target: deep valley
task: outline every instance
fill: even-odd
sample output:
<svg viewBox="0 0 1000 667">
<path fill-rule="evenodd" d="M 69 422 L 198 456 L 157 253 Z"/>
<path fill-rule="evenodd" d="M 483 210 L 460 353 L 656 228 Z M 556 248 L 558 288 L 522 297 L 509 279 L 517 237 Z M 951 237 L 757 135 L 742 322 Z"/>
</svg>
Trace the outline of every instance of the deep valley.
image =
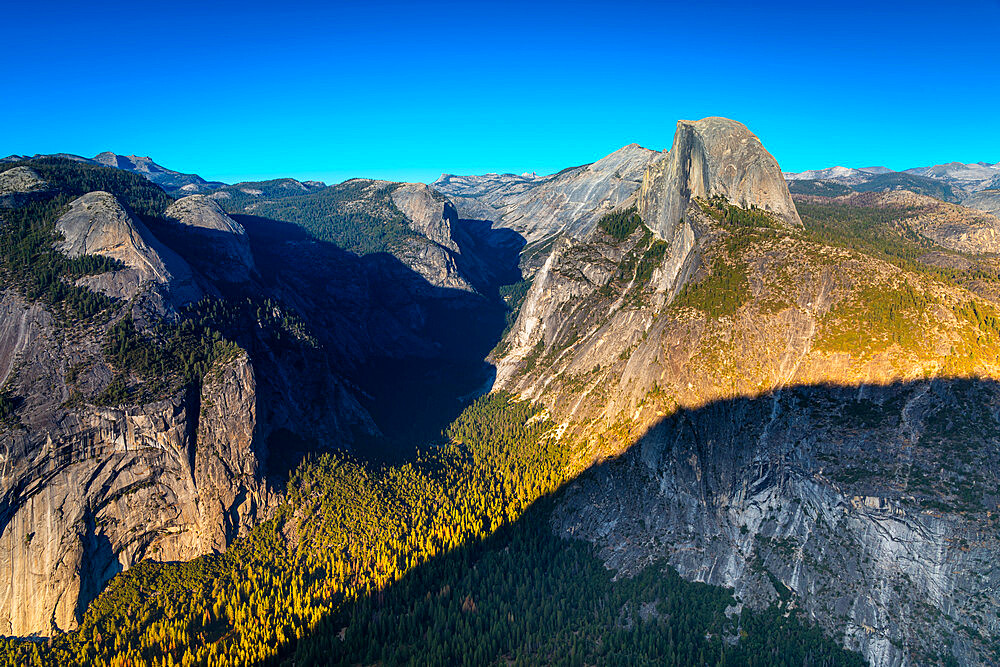
<svg viewBox="0 0 1000 667">
<path fill-rule="evenodd" d="M 332 185 L 288 178 L 229 184 L 173 171 L 136 156 L 13 155 L 0 163 L 0 660 L 13 665 L 500 664 L 981 665 L 1000 663 L 1000 531 L 1000 229 L 997 164 L 952 164 L 906 170 L 836 168 L 785 175 L 757 136 L 736 120 L 678 121 L 669 151 L 629 145 L 597 161 L 550 174 L 443 175 L 430 185 L 357 178 Z"/>
</svg>

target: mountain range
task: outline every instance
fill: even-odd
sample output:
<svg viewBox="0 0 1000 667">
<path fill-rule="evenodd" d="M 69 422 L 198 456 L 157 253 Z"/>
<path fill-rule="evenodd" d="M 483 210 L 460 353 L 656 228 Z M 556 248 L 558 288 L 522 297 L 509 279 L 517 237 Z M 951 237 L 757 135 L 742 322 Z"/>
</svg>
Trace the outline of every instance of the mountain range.
<svg viewBox="0 0 1000 667">
<path fill-rule="evenodd" d="M 12 664 L 310 664 L 552 662 L 564 655 L 579 664 L 673 660 L 680 664 L 996 664 L 1000 659 L 998 585 L 1000 474 L 1000 164 L 952 164 L 894 172 L 882 167 L 784 173 L 758 137 L 736 120 L 677 121 L 668 152 L 628 145 L 599 160 L 552 174 L 443 175 L 431 185 L 355 178 L 336 185 L 284 179 L 228 185 L 173 171 L 138 156 L 12 156 L 0 162 L 0 452 L 0 634 L 0 656 Z"/>
<path fill-rule="evenodd" d="M 908 169 L 897 173 L 882 167 L 856 169 L 838 166 L 826 169 L 784 174 L 793 193 L 835 196 L 853 192 L 905 190 L 960 204 L 996 215 L 1000 213 L 1000 163 L 991 164 L 984 162 L 968 164 L 954 162 L 946 164 Z"/>
<path fill-rule="evenodd" d="M 36 159 L 44 157 L 61 158 L 77 162 L 120 169 L 141 175 L 160 186 L 166 191 L 187 194 L 204 193 L 226 185 L 224 183 L 207 181 L 196 174 L 187 174 L 167 169 L 159 165 L 148 156 L 120 155 L 110 152 L 103 152 L 90 159 L 76 155 L 63 153 L 48 155 L 36 155 L 32 157 L 12 155 L 0 160 L 0 164 L 15 163 L 30 159 Z"/>
</svg>

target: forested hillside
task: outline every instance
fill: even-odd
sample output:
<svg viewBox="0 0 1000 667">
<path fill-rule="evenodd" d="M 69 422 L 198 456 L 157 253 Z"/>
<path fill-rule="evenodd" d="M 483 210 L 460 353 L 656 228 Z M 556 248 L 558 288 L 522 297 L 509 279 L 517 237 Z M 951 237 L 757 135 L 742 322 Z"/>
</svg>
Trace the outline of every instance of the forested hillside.
<svg viewBox="0 0 1000 667">
<path fill-rule="evenodd" d="M 400 243 L 416 236 L 407 224 L 405 218 L 396 207 L 390 195 L 396 184 L 388 182 L 375 182 L 363 179 L 353 179 L 340 184 L 319 189 L 287 186 L 285 182 L 230 187 L 214 195 L 222 206 L 232 213 L 248 213 L 261 217 L 293 223 L 302 227 L 317 239 L 328 242 L 360 255 L 391 251 Z M 260 194 L 248 195 L 248 190 Z"/>
<path fill-rule="evenodd" d="M 763 612 L 739 611 L 729 590 L 686 582 L 658 562 L 636 577 L 616 581 L 584 543 L 559 539 L 549 528 L 550 497 L 568 478 L 567 449 L 552 437 L 551 426 L 532 406 L 499 392 L 476 402 L 449 429 L 451 444 L 425 451 L 414 463 L 374 469 L 342 455 L 325 455 L 304 463 L 289 482 L 286 499 L 275 517 L 224 554 L 178 564 L 144 563 L 117 577 L 88 610 L 80 629 L 41 643 L 6 640 L 2 653 L 9 664 L 209 665 L 406 663 L 414 660 L 456 664 L 515 663 L 593 664 L 596 660 L 655 663 L 856 665 L 861 660 L 842 650 L 785 604 Z"/>
</svg>

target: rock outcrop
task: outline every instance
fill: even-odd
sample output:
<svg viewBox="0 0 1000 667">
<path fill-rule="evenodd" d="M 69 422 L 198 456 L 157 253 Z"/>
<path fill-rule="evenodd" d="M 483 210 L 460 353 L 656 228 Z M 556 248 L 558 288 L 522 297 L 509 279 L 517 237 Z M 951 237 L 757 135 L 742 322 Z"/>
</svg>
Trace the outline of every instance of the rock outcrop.
<svg viewBox="0 0 1000 667">
<path fill-rule="evenodd" d="M 391 192 L 391 201 L 405 217 L 408 225 L 416 234 L 398 245 L 393 252 L 398 258 L 428 281 L 434 287 L 471 292 L 476 290 L 459 265 L 461 250 L 455 240 L 455 227 L 458 222 L 458 214 L 451 202 L 440 193 L 424 184 L 406 183 L 394 187 Z"/>
<path fill-rule="evenodd" d="M 262 482 L 261 462 L 254 449 L 255 443 L 261 442 L 258 431 L 256 382 L 253 369 L 246 354 L 242 352 L 236 359 L 221 365 L 208 375 L 202 386 L 194 462 L 194 479 L 198 494 L 202 548 L 221 552 L 237 537 L 246 533 L 275 498 Z"/>
<path fill-rule="evenodd" d="M 986 212 L 996 216 L 1000 216 L 1000 182 L 998 182 L 990 188 L 968 194 L 963 200 L 963 205 Z"/>
<path fill-rule="evenodd" d="M 391 196 L 394 203 L 409 220 L 411 228 L 437 244 L 454 252 L 460 252 L 452 236 L 453 226 L 457 223 L 458 214 L 451 202 L 438 192 L 424 184 L 418 183 L 409 183 L 401 185 L 393 190 Z"/>
<path fill-rule="evenodd" d="M 26 166 L 19 166 L 0 172 L 0 196 L 23 193 L 44 189 L 47 184 L 34 170 Z"/>
<path fill-rule="evenodd" d="M 202 274 L 215 281 L 242 282 L 248 281 L 256 269 L 247 233 L 243 227 L 225 213 L 216 201 L 204 195 L 197 194 L 181 198 L 167 208 L 165 215 L 167 219 L 184 226 L 183 232 L 189 234 L 191 238 L 185 238 L 185 247 L 191 260 Z"/>
<path fill-rule="evenodd" d="M 586 236 L 600 217 L 622 204 L 638 189 L 647 166 L 662 158 L 661 154 L 632 143 L 591 164 L 568 169 L 551 176 L 526 176 L 490 174 L 479 176 L 443 175 L 431 186 L 452 198 L 463 218 L 490 220 L 521 234 L 530 245 L 561 233 L 579 237 Z"/>
<path fill-rule="evenodd" d="M 85 608 L 112 576 L 143 559 L 184 560 L 222 549 L 266 513 L 271 497 L 259 472 L 258 454 L 250 444 L 256 424 L 256 392 L 253 374 L 245 354 L 217 364 L 197 398 L 182 391 L 157 402 L 118 408 L 91 405 L 73 398 L 74 388 L 109 382 L 110 374 L 99 358 L 100 336 L 94 332 L 79 332 L 73 341 L 65 340 L 45 311 L 3 291 L 0 303 L 4 326 L 0 330 L 0 360 L 6 389 L 21 399 L 17 423 L 0 423 L 0 581 L 0 633 L 7 635 L 45 635 L 75 627 Z"/>
<path fill-rule="evenodd" d="M 681 256 L 640 228 L 622 242 L 596 233 L 586 241 L 562 240 L 542 269 L 497 360 L 497 387 L 541 403 L 557 424 L 556 433 L 574 448 L 574 467 L 614 458 L 578 480 L 553 519 L 559 533 L 594 541 L 608 566 L 627 574 L 663 558 L 687 578 L 735 587 L 743 603 L 767 606 L 787 587 L 811 617 L 877 665 L 918 664 L 946 638 L 956 642 L 955 657 L 974 663 L 986 654 L 981 643 L 963 642 L 963 623 L 990 638 L 998 624 L 994 609 L 982 615 L 976 608 L 1000 574 L 994 564 L 1000 545 L 991 529 L 992 492 L 967 506 L 960 489 L 993 489 L 997 427 L 991 412 L 1000 398 L 995 384 L 960 384 L 908 383 L 910 379 L 970 371 L 967 354 L 975 354 L 975 373 L 1000 378 L 996 341 L 980 354 L 978 325 L 961 314 L 972 297 L 966 290 L 901 272 L 889 264 L 802 240 L 793 229 L 764 228 L 738 245 L 718 222 L 692 206 L 684 215 L 695 241 L 687 264 L 675 264 Z M 928 300 L 897 310 L 908 331 L 898 344 L 892 331 L 868 324 L 862 336 L 848 333 L 872 321 L 867 309 L 873 294 Z M 746 274 L 728 285 L 711 277 L 728 266 Z M 956 431 L 983 437 L 944 445 L 934 439 Z M 675 296 L 678 275 L 687 275 L 684 297 Z M 982 423 L 959 425 L 972 410 Z M 856 505 L 854 496 L 880 498 Z M 728 291 L 732 305 L 713 295 Z M 651 270 L 639 268 L 660 253 Z"/>
<path fill-rule="evenodd" d="M 724 197 L 731 203 L 744 208 L 754 206 L 773 214 L 790 225 L 801 226 L 800 220 L 777 162 L 766 150 L 756 136 L 740 123 L 725 118 L 711 117 L 696 121 L 678 121 L 672 147 L 666 158 L 651 165 L 646 171 L 638 198 L 639 213 L 655 233 L 666 239 L 671 237 L 693 198 Z"/>
<path fill-rule="evenodd" d="M 622 458 L 588 472 L 569 489 L 551 519 L 558 534 L 592 541 L 607 566 L 624 573 L 636 572 L 652 562 L 668 562 L 685 578 L 733 588 L 742 605 L 765 606 L 792 592 L 796 605 L 877 667 L 930 663 L 942 653 L 962 664 L 992 664 L 989 644 L 999 621 L 991 588 L 999 578 L 1000 542 L 982 521 L 971 520 L 953 499 L 933 508 L 912 498 L 927 470 L 923 440 L 936 429 L 943 410 L 971 408 L 981 400 L 992 409 L 1000 396 L 994 383 L 934 381 L 882 386 L 791 388 L 777 395 L 722 401 L 697 410 L 684 410 L 659 424 Z M 997 422 L 983 414 L 983 435 L 964 442 L 962 450 L 985 466 L 996 444 Z M 814 409 L 819 405 L 839 405 L 836 415 Z"/>
<path fill-rule="evenodd" d="M 250 215 L 233 220 L 208 197 L 187 197 L 139 220 L 112 194 L 97 191 L 78 198 L 58 221 L 53 247 L 70 256 L 99 255 L 120 261 L 114 271 L 82 278 L 78 283 L 116 297 L 98 316 L 72 321 L 49 309 L 46 301 L 28 302 L 16 286 L 0 286 L 0 381 L 5 405 L 0 427 L 0 583 L 0 634 L 44 636 L 71 628 L 111 576 L 143 559 L 184 560 L 223 549 L 266 516 L 275 499 L 266 480 L 282 481 L 309 452 L 352 447 L 363 458 L 369 445 L 387 453 L 433 436 L 459 403 L 454 399 L 480 386 L 489 370 L 483 360 L 504 317 L 499 305 L 470 288 L 468 268 L 495 294 L 496 272 L 516 268 L 517 245 L 494 241 L 489 229 L 474 225 L 456 231 L 454 206 L 427 186 L 361 181 L 338 193 L 323 192 L 323 184 L 273 184 L 295 196 L 317 196 L 316 210 L 333 200 L 347 218 L 360 212 L 392 225 L 391 253 L 353 254 L 292 224 Z M 137 361 L 109 351 L 110 330 L 121 317 L 131 317 L 138 337 L 122 344 L 158 357 L 167 382 Z M 230 355 L 210 369 L 190 369 L 221 334 Z M 390 404 L 420 393 L 422 414 Z M 115 177 L 110 185 L 143 183 L 139 177 Z M 199 296 L 212 296 L 187 310 L 177 307 Z M 67 190 L 58 182 L 48 196 Z"/>
<path fill-rule="evenodd" d="M 60 217 L 55 228 L 63 237 L 56 247 L 69 256 L 97 255 L 116 260 L 125 265 L 124 269 L 82 279 L 83 284 L 114 297 L 126 299 L 132 298 L 147 284 L 162 286 L 180 304 L 196 300 L 201 294 L 190 267 L 174 252 L 161 244 L 141 222 L 135 218 L 110 193 L 97 191 L 82 196 L 72 202 L 69 211 Z"/>
<path fill-rule="evenodd" d="M 17 166 L 0 172 L 0 208 L 9 208 L 21 205 L 44 196 L 49 185 L 34 170 L 26 166 Z"/>
<path fill-rule="evenodd" d="M 996 566 L 1000 545 L 993 527 L 997 474 L 1000 342 L 980 320 L 996 306 L 964 289 L 853 251 L 814 242 L 801 233 L 777 166 L 741 124 L 711 119 L 680 125 L 670 156 L 648 168 L 638 205 L 644 222 L 624 237 L 596 228 L 586 239 L 561 238 L 537 274 L 512 330 L 498 348 L 496 386 L 543 405 L 572 454 L 571 468 L 585 471 L 569 489 L 552 517 L 557 533 L 593 542 L 608 566 L 626 575 L 666 560 L 688 579 L 735 587 L 741 603 L 764 607 L 784 596 L 876 666 L 927 664 L 943 645 L 960 664 L 988 663 L 1000 620 L 988 597 L 1000 574 Z M 939 202 L 917 223 L 924 200 L 897 193 L 877 196 L 899 213 L 901 228 L 959 243 L 941 217 L 955 213 Z M 717 196 L 770 213 L 770 220 L 734 222 Z M 759 174 L 741 172 L 740 165 L 760 165 Z"/>
</svg>

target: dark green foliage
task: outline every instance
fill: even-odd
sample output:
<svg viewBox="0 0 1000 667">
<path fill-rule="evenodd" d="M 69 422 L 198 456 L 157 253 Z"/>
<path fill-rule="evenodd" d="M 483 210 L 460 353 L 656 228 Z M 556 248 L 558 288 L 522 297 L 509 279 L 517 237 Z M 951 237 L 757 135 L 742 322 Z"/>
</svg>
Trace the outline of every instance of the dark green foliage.
<svg viewBox="0 0 1000 667">
<path fill-rule="evenodd" d="M 449 429 L 454 443 L 431 449 L 415 463 L 373 470 L 342 456 L 328 454 L 304 463 L 289 481 L 286 501 L 272 519 L 223 554 L 203 557 L 189 563 L 142 563 L 117 577 L 86 611 L 78 630 L 55 636 L 48 645 L 14 641 L 0 643 L 0 657 L 20 665 L 118 664 L 541 664 L 860 665 L 860 657 L 843 651 L 787 607 L 726 617 L 725 610 L 734 603 L 731 590 L 685 581 L 663 564 L 652 565 L 635 577 L 615 580 L 587 543 L 555 537 L 547 519 L 568 455 L 535 407 L 500 392 L 477 400 Z"/>
<path fill-rule="evenodd" d="M 405 218 L 392 201 L 391 194 L 397 184 L 374 184 L 367 180 L 355 179 L 310 193 L 256 202 L 244 210 L 254 215 L 296 224 L 318 239 L 329 242 L 360 255 L 390 251 L 406 240 L 418 237 L 409 227 Z M 220 201 L 231 212 L 239 212 L 231 202 Z"/>
<path fill-rule="evenodd" d="M 497 664 L 534 665 L 642 664 L 693 665 L 863 665 L 861 657 L 843 650 L 795 613 L 788 616 L 777 608 L 758 613 L 748 610 L 729 619 L 724 610 L 734 603 L 730 590 L 682 580 L 674 570 L 661 564 L 649 566 L 638 575 L 613 581 L 614 572 L 605 568 L 588 543 L 555 537 L 547 519 L 550 503 L 542 501 L 514 525 L 501 530 L 484 544 L 467 547 L 430 562 L 389 588 L 384 594 L 364 598 L 321 626 L 320 632 L 299 642 L 294 664 L 404 664 L 416 662 L 461 665 Z M 334 633 L 340 627 L 347 628 L 342 640 Z"/>
<path fill-rule="evenodd" d="M 305 322 L 297 313 L 281 303 L 271 298 L 247 297 L 240 299 L 224 299 L 206 297 L 185 309 L 184 315 L 198 326 L 220 332 L 230 340 L 242 340 L 252 335 L 265 340 L 272 351 L 286 350 L 302 344 L 313 348 L 316 344 Z"/>
<path fill-rule="evenodd" d="M 666 252 L 669 248 L 669 242 L 657 239 L 652 241 L 641 257 L 636 268 L 635 279 L 635 283 L 638 288 L 643 288 L 651 278 L 654 271 L 660 264 L 665 256 Z"/>
<path fill-rule="evenodd" d="M 0 391 L 0 423 L 9 423 L 14 420 L 15 416 L 16 403 L 15 399 L 4 391 Z"/>
<path fill-rule="evenodd" d="M 54 224 L 73 199 L 90 191 L 103 190 L 115 195 L 129 209 L 141 216 L 158 216 L 172 200 L 158 187 L 141 176 L 115 169 L 83 164 L 66 159 L 44 158 L 0 165 L 0 171 L 21 165 L 29 166 L 48 182 L 50 189 L 47 199 L 30 202 L 18 208 L 3 210 L 0 214 L 0 277 L 5 285 L 12 285 L 30 301 L 42 301 L 65 319 L 77 318 L 87 319 L 106 311 L 112 304 L 110 298 L 73 284 L 76 279 L 121 268 L 121 263 L 104 257 L 88 256 L 71 259 L 52 248 L 58 239 Z"/>
<path fill-rule="evenodd" d="M 468 446 L 473 454 L 485 462 L 492 460 L 496 463 L 495 456 L 510 456 L 522 459 L 526 453 L 522 450 L 530 444 L 533 451 L 530 457 L 546 448 L 538 443 L 550 424 L 542 420 L 528 423 L 539 411 L 537 407 L 525 401 L 518 400 L 512 395 L 505 392 L 497 392 L 483 396 L 474 402 L 448 427 L 447 434 L 450 441 Z M 492 447 L 497 444 L 505 454 L 501 454 Z"/>
<path fill-rule="evenodd" d="M 906 190 L 950 202 L 958 203 L 959 199 L 950 185 L 939 180 L 919 175 L 894 172 L 876 175 L 867 182 L 849 185 L 828 180 L 797 180 L 789 182 L 789 191 L 794 194 L 812 195 L 832 197 L 845 195 L 854 192 L 881 192 L 897 190 Z"/>
<path fill-rule="evenodd" d="M 907 190 L 919 194 L 932 197 L 950 202 L 958 202 L 959 200 L 951 186 L 937 179 L 911 174 L 892 172 L 878 175 L 866 183 L 859 184 L 852 186 L 858 192 L 878 192 L 896 190 Z"/>
<path fill-rule="evenodd" d="M 636 209 L 634 206 L 626 210 L 610 213 L 602 217 L 598 222 L 598 227 L 604 232 L 614 239 L 619 241 L 623 240 L 632 234 L 642 223 L 640 216 L 636 213 Z"/>
<path fill-rule="evenodd" d="M 505 325 L 500 337 L 501 342 L 493 352 L 498 356 L 502 353 L 500 346 L 503 340 L 513 327 L 516 322 L 520 309 L 532 285 L 532 280 L 522 280 L 508 285 L 504 285 L 499 288 L 499 294 L 507 310 L 505 314 Z"/>
<path fill-rule="evenodd" d="M 117 405 L 129 402 L 144 402 L 161 397 L 181 384 L 200 383 L 215 362 L 232 358 L 240 349 L 234 344 L 225 340 L 218 331 L 195 323 L 191 318 L 178 325 L 159 325 L 150 336 L 138 332 L 130 315 L 126 316 L 113 326 L 108 332 L 103 351 L 107 359 L 118 372 L 111 384 L 94 401 L 100 404 Z M 125 373 L 133 374 L 143 380 L 140 396 L 134 396 Z"/>
<path fill-rule="evenodd" d="M 685 285 L 672 303 L 673 306 L 694 308 L 703 311 L 710 318 L 716 319 L 723 316 L 731 316 L 751 298 L 746 264 L 739 262 L 728 263 L 723 257 L 717 257 L 711 266 L 710 273 L 706 278 L 697 282 L 690 282 Z"/>
<path fill-rule="evenodd" d="M 752 248 L 768 235 L 773 234 L 775 229 L 781 226 L 769 213 L 753 206 L 747 209 L 730 204 L 724 196 L 716 195 L 706 201 L 698 201 L 702 211 L 714 219 L 725 232 L 724 241 L 726 251 L 733 260 L 739 252 Z"/>
<path fill-rule="evenodd" d="M 41 301 L 66 318 L 90 318 L 110 307 L 111 298 L 75 285 L 74 281 L 82 276 L 106 272 L 121 267 L 119 262 L 103 257 L 87 256 L 71 259 L 54 249 L 53 245 L 58 239 L 55 230 L 55 221 L 65 210 L 66 198 L 58 196 L 46 202 L 33 202 L 17 209 L 3 210 L 0 225 L 0 278 L 5 286 L 15 287 L 28 301 Z"/>
<path fill-rule="evenodd" d="M 299 196 L 319 190 L 326 186 L 318 184 L 305 184 L 290 178 L 284 178 L 265 181 L 245 182 L 224 186 L 213 193 L 217 202 L 225 209 L 230 212 L 252 212 L 253 206 L 263 201 Z"/>
<path fill-rule="evenodd" d="M 797 202 L 796 207 L 811 238 L 819 243 L 849 248 L 898 264 L 907 269 L 926 272 L 935 270 L 916 261 L 919 257 L 936 248 L 934 243 L 914 232 L 901 221 L 907 217 L 908 210 L 904 210 L 830 203 Z"/>
<path fill-rule="evenodd" d="M 957 317 L 965 319 L 975 326 L 980 334 L 987 337 L 984 343 L 995 343 L 1000 342 L 1000 315 L 994 307 L 987 303 L 973 301 L 955 306 L 953 310 Z"/>
<path fill-rule="evenodd" d="M 748 209 L 733 205 L 724 197 L 720 195 L 714 195 L 707 200 L 707 206 L 702 204 L 701 209 L 728 228 L 746 227 L 750 228 L 773 227 L 775 223 L 773 217 L 766 212 L 753 206 Z"/>
<path fill-rule="evenodd" d="M 93 191 L 105 191 L 112 194 L 131 211 L 140 217 L 160 215 L 174 200 L 159 187 L 141 175 L 114 168 L 87 164 L 63 158 L 41 158 L 0 165 L 0 172 L 18 166 L 27 166 L 39 174 L 58 195 L 64 198 L 72 199 Z"/>
<path fill-rule="evenodd" d="M 544 340 L 539 340 L 526 357 L 524 358 L 521 372 L 525 374 L 530 373 L 535 367 L 545 349 Z"/>
<path fill-rule="evenodd" d="M 912 230 L 905 220 L 913 211 L 909 209 L 870 207 L 832 203 L 797 202 L 796 204 L 808 236 L 816 242 L 851 249 L 891 263 L 907 271 L 928 275 L 945 282 L 961 284 L 969 280 L 998 281 L 1000 277 L 996 272 L 975 268 L 965 270 L 934 266 L 920 260 L 931 251 L 957 256 L 961 253 L 948 251 Z"/>
<path fill-rule="evenodd" d="M 820 180 L 794 180 L 789 183 L 789 193 L 796 194 L 823 196 L 832 197 L 846 195 L 856 191 L 851 187 L 842 183 Z"/>
</svg>

